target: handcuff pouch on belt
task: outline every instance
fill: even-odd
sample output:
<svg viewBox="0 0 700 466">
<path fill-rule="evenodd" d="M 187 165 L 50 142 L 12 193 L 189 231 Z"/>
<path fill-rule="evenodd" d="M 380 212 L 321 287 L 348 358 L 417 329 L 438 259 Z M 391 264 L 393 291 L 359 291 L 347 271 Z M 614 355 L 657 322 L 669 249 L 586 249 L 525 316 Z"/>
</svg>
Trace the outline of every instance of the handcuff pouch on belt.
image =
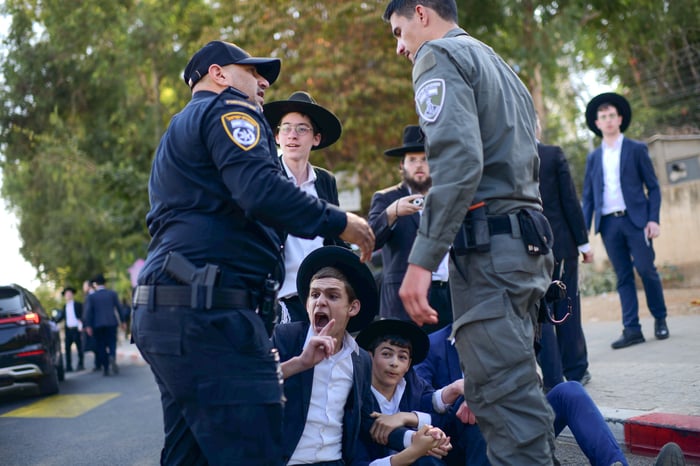
<svg viewBox="0 0 700 466">
<path fill-rule="evenodd" d="M 458 256 L 464 255 L 470 252 L 489 252 L 491 243 L 488 221 L 484 202 L 478 208 L 470 208 L 458 232 L 453 245 L 454 254 Z"/>
<path fill-rule="evenodd" d="M 521 232 L 521 236 L 527 253 L 535 256 L 548 254 L 553 246 L 553 234 L 549 222 L 542 212 L 532 209 L 522 209 L 518 212 L 517 217 Z"/>
</svg>

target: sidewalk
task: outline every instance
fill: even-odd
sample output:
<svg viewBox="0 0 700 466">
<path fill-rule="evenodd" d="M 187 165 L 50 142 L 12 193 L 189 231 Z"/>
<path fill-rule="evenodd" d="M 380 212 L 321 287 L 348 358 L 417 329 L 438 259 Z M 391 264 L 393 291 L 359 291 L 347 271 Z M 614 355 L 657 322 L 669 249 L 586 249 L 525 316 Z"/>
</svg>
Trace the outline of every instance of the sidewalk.
<svg viewBox="0 0 700 466">
<path fill-rule="evenodd" d="M 662 341 L 656 340 L 653 334 L 653 319 L 649 317 L 640 319 L 646 342 L 626 348 L 613 350 L 609 344 L 620 336 L 622 329 L 620 322 L 584 322 L 583 327 L 586 338 L 589 358 L 589 368 L 592 378 L 586 388 L 601 410 L 618 441 L 632 452 L 655 455 L 666 442 L 673 441 L 680 445 L 689 461 L 700 461 L 700 315 L 687 315 L 667 318 L 671 338 Z"/>
</svg>

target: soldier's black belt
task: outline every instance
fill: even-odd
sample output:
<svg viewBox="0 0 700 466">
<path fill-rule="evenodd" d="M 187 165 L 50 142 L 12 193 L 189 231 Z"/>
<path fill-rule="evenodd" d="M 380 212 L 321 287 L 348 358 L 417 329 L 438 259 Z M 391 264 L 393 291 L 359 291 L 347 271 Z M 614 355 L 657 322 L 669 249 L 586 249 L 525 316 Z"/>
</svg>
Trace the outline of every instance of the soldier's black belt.
<svg viewBox="0 0 700 466">
<path fill-rule="evenodd" d="M 137 286 L 133 300 L 134 305 L 165 306 L 185 307 L 192 308 L 192 290 L 190 286 Z M 228 309 L 254 309 L 255 305 L 254 301 L 249 291 L 230 288 L 214 288 L 212 298 L 211 308 Z"/>
<path fill-rule="evenodd" d="M 487 218 L 489 231 L 490 235 L 508 234 L 512 233 L 511 221 L 509 215 L 496 215 L 494 216 L 488 216 Z"/>
</svg>

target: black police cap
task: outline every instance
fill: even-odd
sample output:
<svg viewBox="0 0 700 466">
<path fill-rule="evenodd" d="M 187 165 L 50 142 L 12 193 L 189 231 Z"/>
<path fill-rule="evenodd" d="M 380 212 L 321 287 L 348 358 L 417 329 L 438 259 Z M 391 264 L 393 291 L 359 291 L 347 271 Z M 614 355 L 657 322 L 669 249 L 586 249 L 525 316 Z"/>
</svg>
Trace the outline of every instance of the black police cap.
<svg viewBox="0 0 700 466">
<path fill-rule="evenodd" d="M 210 66 L 214 64 L 221 66 L 225 66 L 230 64 L 251 65 L 255 66 L 259 74 L 262 76 L 271 84 L 276 80 L 280 73 L 281 63 L 279 59 L 275 58 L 252 57 L 246 51 L 232 43 L 221 41 L 211 41 L 193 55 L 183 73 L 183 78 L 186 84 L 191 88 L 203 77 L 207 74 Z"/>
</svg>

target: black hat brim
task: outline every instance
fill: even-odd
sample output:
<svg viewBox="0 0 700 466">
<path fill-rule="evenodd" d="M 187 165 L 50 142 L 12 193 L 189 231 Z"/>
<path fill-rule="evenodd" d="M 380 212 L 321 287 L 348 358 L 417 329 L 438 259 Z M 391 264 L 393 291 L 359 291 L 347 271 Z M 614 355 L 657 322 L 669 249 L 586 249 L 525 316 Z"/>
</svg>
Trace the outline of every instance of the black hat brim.
<svg viewBox="0 0 700 466">
<path fill-rule="evenodd" d="M 424 144 L 409 144 L 403 146 L 390 149 L 387 150 L 383 153 L 387 156 L 394 157 L 404 157 L 406 153 L 413 152 L 425 152 Z"/>
<path fill-rule="evenodd" d="M 595 133 L 598 137 L 602 137 L 601 131 L 597 128 L 596 124 L 598 108 L 604 103 L 609 103 L 615 107 L 622 118 L 622 122 L 620 126 L 620 132 L 624 133 L 629 126 L 632 115 L 630 104 L 624 97 L 616 93 L 609 92 L 596 95 L 588 104 L 586 108 L 586 119 L 587 125 L 591 131 Z"/>
<path fill-rule="evenodd" d="M 375 280 L 370 270 L 366 264 L 362 263 L 357 255 L 349 249 L 337 246 L 324 246 L 313 251 L 302 261 L 297 276 L 297 291 L 300 299 L 305 307 L 309 293 L 311 277 L 323 267 L 332 267 L 340 270 L 350 283 L 360 303 L 360 312 L 349 320 L 346 330 L 352 333 L 363 329 L 375 318 L 378 308 L 378 293 Z"/>
<path fill-rule="evenodd" d="M 426 333 L 413 322 L 404 321 L 396 319 L 384 319 L 375 321 L 370 324 L 356 336 L 356 341 L 358 345 L 364 349 L 369 351 L 370 347 L 377 338 L 386 335 L 398 335 L 403 337 L 410 341 L 412 346 L 411 363 L 413 365 L 420 363 L 426 358 L 429 350 L 430 341 Z"/>
<path fill-rule="evenodd" d="M 264 115 L 274 132 L 284 116 L 294 112 L 308 115 L 316 126 L 321 134 L 321 141 L 317 146 L 313 146 L 311 150 L 318 150 L 329 146 L 336 142 L 340 137 L 342 133 L 342 126 L 340 120 L 331 112 L 320 105 L 308 102 L 289 100 L 271 102 L 263 106 Z"/>
</svg>

